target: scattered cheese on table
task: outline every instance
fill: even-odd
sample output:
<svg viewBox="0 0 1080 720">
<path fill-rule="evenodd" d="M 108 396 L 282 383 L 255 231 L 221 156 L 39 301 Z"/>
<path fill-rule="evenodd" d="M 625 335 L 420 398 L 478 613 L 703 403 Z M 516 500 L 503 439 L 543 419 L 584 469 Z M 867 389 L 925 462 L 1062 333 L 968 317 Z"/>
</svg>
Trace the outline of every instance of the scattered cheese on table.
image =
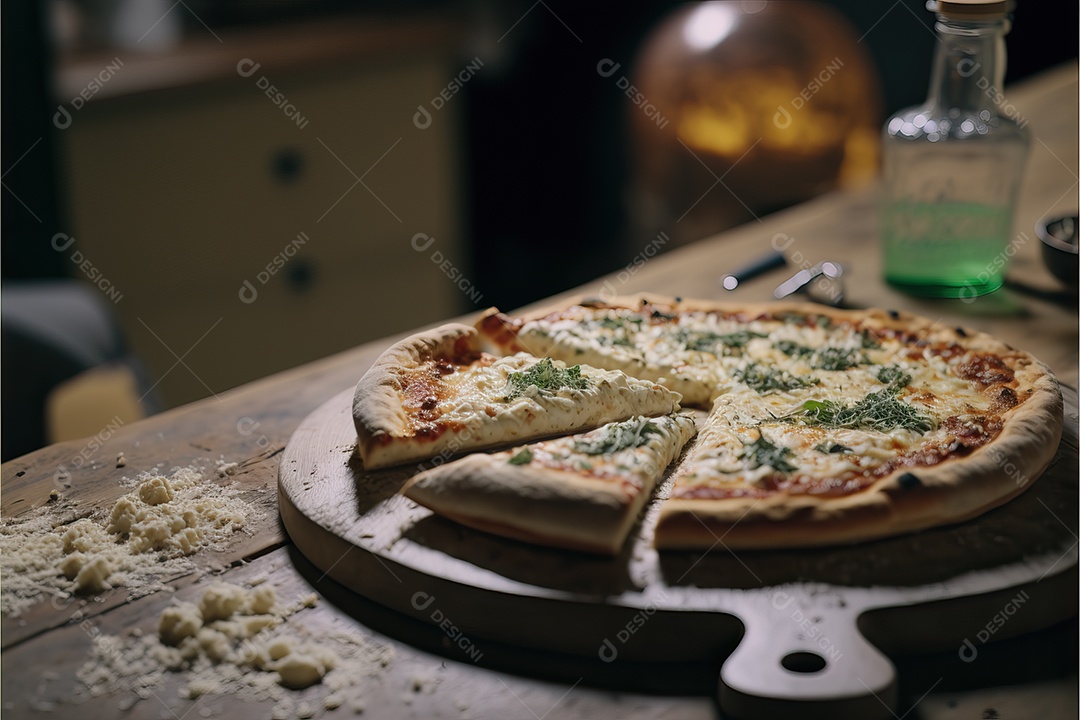
<svg viewBox="0 0 1080 720">
<path fill-rule="evenodd" d="M 163 588 L 160 579 L 189 572 L 196 568 L 188 557 L 203 549 L 221 550 L 232 535 L 266 516 L 273 500 L 269 493 L 262 504 L 243 499 L 241 487 L 222 485 L 204 476 L 201 467 L 176 468 L 170 473 L 145 473 L 134 479 L 132 490 L 118 499 L 110 510 L 79 513 L 77 504 L 50 492 L 50 502 L 17 517 L 0 519 L 0 571 L 4 575 L 0 593 L 0 607 L 4 613 L 14 615 L 46 597 L 67 601 L 75 594 L 95 594 L 114 587 L 128 587 L 135 596 Z"/>
<path fill-rule="evenodd" d="M 321 709 L 332 710 L 348 702 L 354 708 L 363 708 L 364 681 L 377 676 L 393 659 L 393 649 L 350 632 L 320 630 L 316 636 L 298 623 L 287 623 L 292 616 L 315 605 L 318 597 L 312 594 L 284 604 L 268 583 L 253 588 L 215 581 L 204 587 L 198 600 L 177 602 L 160 612 L 156 634 L 131 632 L 127 638 L 104 635 L 95 636 L 92 656 L 77 674 L 92 696 L 131 690 L 139 697 L 148 697 L 169 673 L 179 673 L 185 683 L 181 694 L 190 699 L 217 694 L 240 694 L 255 700 L 275 700 L 272 717 L 313 718 Z M 321 703 L 297 702 L 294 693 L 321 685 Z"/>
</svg>

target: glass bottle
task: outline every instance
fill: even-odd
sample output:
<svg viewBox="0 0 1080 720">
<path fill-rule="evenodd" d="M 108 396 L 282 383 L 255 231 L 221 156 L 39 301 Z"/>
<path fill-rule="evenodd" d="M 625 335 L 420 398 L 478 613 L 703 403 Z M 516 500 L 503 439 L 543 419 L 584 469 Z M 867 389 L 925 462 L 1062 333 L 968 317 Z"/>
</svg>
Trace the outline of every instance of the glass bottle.
<svg viewBox="0 0 1080 720">
<path fill-rule="evenodd" d="M 883 131 L 883 188 L 881 228 L 885 280 L 900 289 L 921 296 L 971 298 L 996 290 L 1002 284 L 1010 248 L 1013 214 L 1029 143 L 1025 120 L 1007 101 L 1002 91 L 1005 68 L 1004 35 L 1009 31 L 1008 3 L 980 0 L 927 2 L 927 8 L 936 12 L 938 38 L 928 99 L 923 105 L 900 111 L 888 120 Z"/>
</svg>

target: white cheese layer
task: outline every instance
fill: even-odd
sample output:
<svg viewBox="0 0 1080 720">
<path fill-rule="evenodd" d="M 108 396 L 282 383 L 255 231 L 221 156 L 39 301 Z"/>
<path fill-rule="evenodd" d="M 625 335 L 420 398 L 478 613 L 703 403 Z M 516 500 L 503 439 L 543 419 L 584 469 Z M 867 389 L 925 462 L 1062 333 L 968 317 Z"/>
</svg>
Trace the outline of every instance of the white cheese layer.
<svg viewBox="0 0 1080 720">
<path fill-rule="evenodd" d="M 652 418 L 637 416 L 622 422 L 607 424 L 590 432 L 550 440 L 493 455 L 496 462 L 523 465 L 533 465 L 571 472 L 596 479 L 622 484 L 634 494 L 641 491 L 648 492 L 696 430 L 693 418 L 687 415 L 668 415 Z"/>
<path fill-rule="evenodd" d="M 848 324 L 804 324 L 773 319 L 742 322 L 708 313 L 681 314 L 673 320 L 628 310 L 576 308 L 561 319 L 526 322 L 519 334 L 527 345 L 562 359 L 581 358 L 679 389 L 689 404 L 714 408 L 693 454 L 679 471 L 679 484 L 753 488 L 778 479 L 796 481 L 799 476 L 836 479 L 864 473 L 920 448 L 947 445 L 951 431 L 941 424 L 950 417 L 974 425 L 990 410 L 990 399 L 970 382 L 953 374 L 948 360 L 928 352 L 911 358 L 910 346 L 894 338 L 878 338 Z M 809 402 L 825 402 L 841 407 L 856 406 L 873 393 L 888 393 L 934 426 L 928 431 L 899 427 L 876 429 L 863 423 L 839 428 L 799 418 Z M 782 469 L 760 462 L 763 454 L 750 451 L 763 434 L 766 442 L 781 449 L 776 458 Z M 890 387 L 883 372 L 910 377 L 906 384 Z"/>
</svg>

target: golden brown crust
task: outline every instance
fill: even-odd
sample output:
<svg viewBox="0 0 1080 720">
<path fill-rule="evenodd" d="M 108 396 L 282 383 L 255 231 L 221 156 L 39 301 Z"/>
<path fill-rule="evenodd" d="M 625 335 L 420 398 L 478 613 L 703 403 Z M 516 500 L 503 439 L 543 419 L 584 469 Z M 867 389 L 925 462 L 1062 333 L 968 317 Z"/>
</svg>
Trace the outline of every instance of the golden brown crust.
<svg viewBox="0 0 1080 720">
<path fill-rule="evenodd" d="M 793 547 L 857 542 L 966 520 L 1007 502 L 1034 482 L 1054 457 L 1063 426 L 1062 396 L 1052 372 L 1033 357 L 981 332 L 943 325 L 912 313 L 877 310 L 841 310 L 807 302 L 728 303 L 641 294 L 604 299 L 582 296 L 534 310 L 515 318 L 499 315 L 499 323 L 484 323 L 499 312 L 491 308 L 479 318 L 477 342 L 499 352 L 517 352 L 513 331 L 520 323 L 564 312 L 579 304 L 586 308 L 641 310 L 644 304 L 670 312 L 715 312 L 750 319 L 787 313 L 824 316 L 836 324 L 855 324 L 895 335 L 914 347 L 946 347 L 957 343 L 963 350 L 996 355 L 1014 372 L 1011 387 L 1020 403 L 1000 413 L 1002 428 L 997 437 L 967 455 L 927 466 L 904 467 L 847 496 L 779 492 L 762 498 L 693 499 L 675 498 L 664 501 L 654 540 L 660 548 L 708 548 L 720 543 L 733 548 Z M 420 475 L 407 486 L 408 496 L 465 525 L 526 541 L 596 552 L 615 552 L 609 539 L 611 529 L 627 522 L 627 504 L 607 488 L 593 487 L 580 478 L 570 481 L 550 471 L 511 477 L 491 465 L 484 455 L 461 466 L 468 498 L 433 500 Z M 402 419 L 392 409 L 385 385 L 371 380 L 364 390 L 380 398 L 367 409 L 373 426 L 391 429 Z M 531 516 L 542 506 L 544 518 L 522 525 L 515 516 Z M 406 353 L 387 362 L 403 362 L 414 356 Z M 515 517 L 513 522 L 500 522 L 498 517 Z M 416 347 L 428 348 L 431 338 Z M 564 492 L 552 491 L 559 484 Z"/>
<path fill-rule="evenodd" d="M 1024 402 L 1002 414 L 1003 428 L 998 436 L 966 457 L 956 457 L 929 467 L 900 468 L 858 492 L 840 498 L 780 493 L 765 498 L 693 499 L 669 499 L 662 507 L 654 538 L 656 547 L 667 549 L 711 547 L 715 542 L 736 549 L 814 546 L 858 542 L 967 520 L 1001 505 L 1025 490 L 1046 469 L 1057 451 L 1063 428 L 1063 403 L 1058 381 L 1049 368 L 1025 353 L 1014 351 L 990 336 L 969 336 L 964 345 L 982 351 L 1008 353 L 1016 370 L 1017 394 L 1030 395 Z"/>
<path fill-rule="evenodd" d="M 737 314 L 753 317 L 765 314 L 778 315 L 786 313 L 825 315 L 833 319 L 853 322 L 865 317 L 889 316 L 887 312 L 880 310 L 854 310 L 840 309 L 814 303 L 801 302 L 733 303 L 690 298 L 680 298 L 654 293 L 639 293 L 631 295 L 603 298 L 593 295 L 585 294 L 534 309 L 515 317 L 525 321 L 539 319 L 565 310 L 576 305 L 593 308 L 619 308 L 639 311 L 643 305 L 664 306 L 678 312 L 713 312 Z M 482 312 L 481 318 L 497 311 L 494 307 Z M 899 314 L 911 318 L 919 317 L 906 313 Z"/>
<path fill-rule="evenodd" d="M 490 405 L 464 421 L 444 422 L 440 416 L 436 425 L 423 428 L 423 434 L 411 422 L 402 399 L 404 376 L 408 371 L 423 367 L 441 358 L 468 363 L 481 356 L 477 329 L 465 325 L 451 324 L 408 337 L 385 351 L 358 383 L 354 394 L 353 415 L 357 433 L 357 451 L 368 471 L 441 455 L 450 455 L 554 435 L 585 430 L 637 414 L 653 416 L 671 413 L 679 408 L 679 396 L 658 384 L 582 365 L 580 372 L 597 383 L 572 399 L 563 398 L 557 407 L 539 400 L 518 400 L 515 412 L 501 412 L 506 406 Z M 533 363 L 536 358 L 523 353 L 508 360 L 517 370 Z"/>
<path fill-rule="evenodd" d="M 1022 402 L 1001 414 L 1002 431 L 995 439 L 966 456 L 954 457 L 932 466 L 900 469 L 845 497 L 779 493 L 764 498 L 670 499 L 663 504 L 654 542 L 659 548 L 708 548 L 719 542 L 734 548 L 791 547 L 856 542 L 966 520 L 1004 503 L 1021 492 L 1042 473 L 1056 452 L 1062 429 L 1062 400 L 1058 384 L 1050 369 L 1026 353 L 1014 349 L 987 334 L 945 325 L 910 313 L 879 310 L 844 310 L 808 303 L 736 304 L 687 299 L 646 293 L 605 299 L 582 296 L 530 311 L 518 319 L 524 321 L 543 318 L 577 305 L 598 309 L 617 308 L 640 310 L 644 304 L 668 308 L 673 312 L 719 312 L 749 319 L 793 313 L 828 317 L 833 323 L 850 323 L 880 331 L 897 333 L 909 343 L 931 346 L 959 344 L 963 349 L 1000 356 L 1015 374 L 1014 390 Z"/>
<path fill-rule="evenodd" d="M 392 438 L 404 435 L 408 426 L 408 420 L 401 399 L 399 369 L 418 368 L 435 358 L 452 354 L 458 341 L 466 337 L 470 343 L 474 343 L 478 333 L 474 328 L 460 324 L 448 324 L 437 328 L 412 335 L 388 348 L 358 382 L 354 393 L 353 416 L 358 437 L 357 450 L 367 469 L 376 469 L 400 462 L 398 445 L 387 442 Z"/>
<path fill-rule="evenodd" d="M 533 543 L 614 555 L 624 544 L 631 527 L 659 479 L 697 430 L 691 415 L 671 416 L 656 440 L 640 451 L 649 455 L 646 461 L 624 475 L 594 475 L 587 471 L 536 464 L 516 465 L 509 462 L 513 453 L 475 454 L 425 471 L 413 477 L 401 490 L 404 495 L 439 514 L 480 530 Z M 538 443 L 527 446 L 535 451 L 546 444 Z"/>
<path fill-rule="evenodd" d="M 410 499 L 462 524 L 484 531 L 533 543 L 606 554 L 617 553 L 641 505 L 639 493 L 631 493 L 617 484 L 545 467 L 514 466 L 488 455 L 474 454 L 449 464 L 420 473 L 408 482 L 401 492 Z M 513 518 L 502 523 L 495 518 Z"/>
</svg>

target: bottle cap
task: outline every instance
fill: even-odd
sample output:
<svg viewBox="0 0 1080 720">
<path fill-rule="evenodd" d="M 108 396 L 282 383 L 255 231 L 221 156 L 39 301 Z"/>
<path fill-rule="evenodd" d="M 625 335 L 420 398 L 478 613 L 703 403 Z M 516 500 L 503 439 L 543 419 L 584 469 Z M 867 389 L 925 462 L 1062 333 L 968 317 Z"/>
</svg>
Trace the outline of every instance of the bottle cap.
<svg viewBox="0 0 1080 720">
<path fill-rule="evenodd" d="M 970 21 L 987 20 L 994 20 L 1006 17 L 1010 10 L 1013 3 L 1006 0 L 937 0 L 937 2 L 928 2 L 928 8 L 949 19 Z"/>
</svg>

